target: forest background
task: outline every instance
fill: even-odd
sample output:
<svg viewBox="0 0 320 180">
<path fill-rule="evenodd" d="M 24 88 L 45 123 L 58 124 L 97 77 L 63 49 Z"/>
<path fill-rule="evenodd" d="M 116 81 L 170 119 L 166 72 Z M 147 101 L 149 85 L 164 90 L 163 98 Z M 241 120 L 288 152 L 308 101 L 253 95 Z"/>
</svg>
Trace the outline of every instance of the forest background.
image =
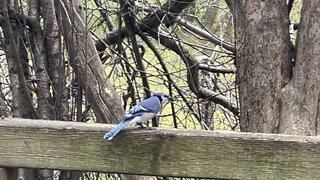
<svg viewBox="0 0 320 180">
<path fill-rule="evenodd" d="M 82 1 L 52 0 L 48 1 L 28 0 L 2 0 L 0 6 L 0 66 L 0 115 L 34 119 L 47 119 L 95 123 L 117 123 L 126 111 L 138 102 L 150 96 L 152 92 L 164 92 L 174 97 L 175 101 L 169 104 L 157 118 L 153 119 L 150 125 L 154 127 L 257 132 L 311 135 L 317 135 L 319 130 L 320 94 L 319 90 L 320 70 L 318 56 L 319 36 L 317 12 L 319 14 L 318 1 L 303 1 L 298 0 L 261 2 L 222 0 L 139 1 L 127 0 L 112 1 L 90 0 Z M 61 171 L 21 169 L 20 176 L 25 179 L 32 178 L 46 179 L 71 177 L 73 178 L 106 177 L 106 174 Z"/>
</svg>

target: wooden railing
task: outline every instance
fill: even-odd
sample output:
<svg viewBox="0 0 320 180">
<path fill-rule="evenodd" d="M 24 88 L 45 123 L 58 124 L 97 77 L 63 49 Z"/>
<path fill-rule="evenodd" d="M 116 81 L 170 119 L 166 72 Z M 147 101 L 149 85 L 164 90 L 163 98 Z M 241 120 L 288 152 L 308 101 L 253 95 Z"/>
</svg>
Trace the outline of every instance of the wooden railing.
<svg viewBox="0 0 320 180">
<path fill-rule="evenodd" d="M 111 141 L 102 140 L 103 133 L 112 127 L 111 125 L 70 122 L 7 118 L 0 120 L 0 167 L 9 168 L 21 167 L 105 172 L 163 176 L 184 177 L 218 178 L 225 179 L 318 179 L 320 175 L 320 138 L 316 137 L 267 134 L 236 133 L 186 130 L 145 129 L 129 128 L 122 132 Z"/>
</svg>

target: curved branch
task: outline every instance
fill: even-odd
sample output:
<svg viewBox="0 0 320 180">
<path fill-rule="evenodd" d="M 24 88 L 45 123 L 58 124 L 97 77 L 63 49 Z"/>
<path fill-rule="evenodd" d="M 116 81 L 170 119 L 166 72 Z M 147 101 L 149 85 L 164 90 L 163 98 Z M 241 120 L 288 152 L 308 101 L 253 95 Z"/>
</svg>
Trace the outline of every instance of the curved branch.
<svg viewBox="0 0 320 180">
<path fill-rule="evenodd" d="M 226 74 L 231 73 L 229 74 L 234 74 L 236 73 L 236 69 L 234 68 L 226 69 L 228 68 L 220 68 L 214 67 L 204 64 L 199 64 L 199 68 L 200 70 L 204 70 L 208 71 L 212 73 L 219 73 Z"/>
<path fill-rule="evenodd" d="M 166 77 L 168 81 L 176 90 L 186 104 L 189 109 L 201 125 L 201 120 L 199 116 L 196 112 L 192 107 L 185 96 L 184 97 L 184 93 L 181 90 L 174 82 L 170 75 L 169 71 L 166 66 L 161 56 L 157 50 L 156 48 L 144 34 L 140 31 L 137 32 L 141 38 L 154 53 L 155 55 L 158 59 Z M 177 128 L 177 123 L 176 116 L 173 116 L 174 124 L 175 124 L 175 128 Z M 171 106 L 172 108 L 172 112 L 175 112 L 174 108 L 174 104 L 172 102 Z M 172 92 L 170 86 L 169 87 L 170 96 L 172 97 Z M 205 125 L 204 128 L 206 127 Z"/>
<path fill-rule="evenodd" d="M 192 32 L 196 34 L 201 36 L 209 41 L 214 44 L 222 47 L 227 50 L 232 52 L 234 54 L 236 53 L 234 45 L 228 42 L 222 40 L 213 34 L 209 33 L 210 32 L 205 31 L 202 29 L 193 25 L 187 21 L 183 19 L 178 17 L 176 20 L 177 23 L 182 26 L 186 28 Z"/>
<path fill-rule="evenodd" d="M 149 14 L 145 17 L 138 23 L 138 27 L 142 32 L 146 32 L 151 29 L 155 29 L 159 27 L 161 23 L 164 23 L 167 27 L 171 26 L 174 22 L 174 21 L 181 11 L 187 7 L 195 1 L 193 0 L 168 0 L 162 7 L 155 11 Z M 95 45 L 98 51 L 104 51 L 107 47 L 106 45 L 114 44 L 120 39 L 122 39 L 129 36 L 128 29 L 124 28 L 125 29 L 117 30 L 108 34 L 107 35 L 104 39 L 98 40 Z"/>
<path fill-rule="evenodd" d="M 199 62 L 192 56 L 188 50 L 183 47 L 179 41 L 171 37 L 166 36 L 162 34 L 155 30 L 151 30 L 147 32 L 162 45 L 178 54 L 182 59 L 187 67 L 187 73 L 188 85 L 192 92 L 196 94 L 199 98 L 206 99 L 207 99 L 213 102 L 222 106 L 232 112 L 235 116 L 239 116 L 239 111 L 236 105 L 235 105 L 222 95 L 206 88 L 201 87 L 199 83 Z"/>
</svg>

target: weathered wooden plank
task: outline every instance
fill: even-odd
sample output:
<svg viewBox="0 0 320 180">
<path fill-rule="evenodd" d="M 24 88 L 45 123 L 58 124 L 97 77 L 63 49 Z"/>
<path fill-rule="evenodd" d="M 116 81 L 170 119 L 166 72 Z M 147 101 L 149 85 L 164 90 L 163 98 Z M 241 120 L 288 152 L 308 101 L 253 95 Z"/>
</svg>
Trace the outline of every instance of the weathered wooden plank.
<svg viewBox="0 0 320 180">
<path fill-rule="evenodd" d="M 101 124 L 91 124 L 55 121 L 25 120 L 9 118 L 11 119 L 0 120 L 0 166 L 7 167 L 23 167 L 94 171 L 166 176 L 196 177 L 211 178 L 239 179 L 317 179 L 320 175 L 320 137 L 294 136 L 267 134 L 231 133 L 200 131 L 142 129 L 132 128 L 121 133 L 111 141 L 103 141 L 102 137 L 105 131 L 112 126 Z"/>
</svg>

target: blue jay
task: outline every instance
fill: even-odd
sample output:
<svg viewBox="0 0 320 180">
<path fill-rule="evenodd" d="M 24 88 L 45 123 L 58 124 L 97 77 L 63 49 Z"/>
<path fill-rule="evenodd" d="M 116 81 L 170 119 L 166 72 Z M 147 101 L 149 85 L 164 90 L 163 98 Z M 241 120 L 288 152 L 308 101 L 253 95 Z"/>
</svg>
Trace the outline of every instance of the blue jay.
<svg viewBox="0 0 320 180">
<path fill-rule="evenodd" d="M 124 116 L 123 120 L 104 135 L 103 139 L 105 139 L 110 140 L 120 132 L 124 127 L 133 125 L 137 124 L 141 124 L 146 122 L 156 116 L 159 111 L 161 110 L 168 100 L 169 100 L 173 99 L 167 95 L 163 93 L 154 93 L 151 97 L 142 101 L 135 106 L 130 109 L 128 113 Z"/>
</svg>

